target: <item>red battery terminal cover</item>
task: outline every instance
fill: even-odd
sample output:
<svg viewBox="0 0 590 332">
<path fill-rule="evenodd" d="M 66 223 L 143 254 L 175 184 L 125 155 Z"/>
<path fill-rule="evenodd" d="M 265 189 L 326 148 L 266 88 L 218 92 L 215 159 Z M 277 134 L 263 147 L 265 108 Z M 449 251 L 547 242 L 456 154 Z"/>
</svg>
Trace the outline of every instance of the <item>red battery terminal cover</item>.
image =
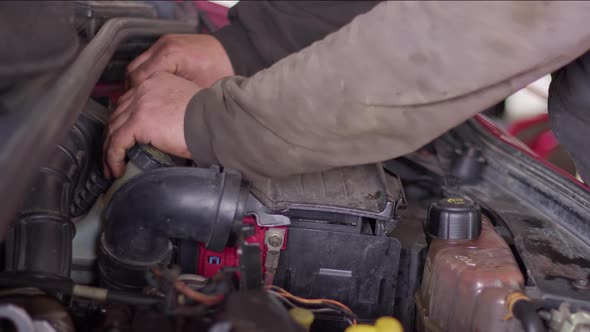
<svg viewBox="0 0 590 332">
<path fill-rule="evenodd" d="M 199 253 L 197 270 L 199 275 L 208 278 L 210 278 L 217 274 L 222 267 L 239 267 L 239 256 L 237 252 L 238 248 L 236 247 L 226 247 L 223 252 L 217 252 L 206 249 L 204 243 L 199 243 Z M 251 244 L 256 243 L 259 245 L 261 252 L 261 258 L 262 274 L 266 272 L 265 265 L 266 255 L 268 248 L 265 243 L 266 233 L 271 229 L 284 229 L 284 240 L 280 250 L 282 251 L 286 249 L 287 239 L 287 226 L 271 227 L 267 227 L 258 225 L 255 216 L 246 216 L 243 220 L 243 224 L 248 224 L 254 226 L 254 234 L 246 239 L 246 242 Z"/>
</svg>

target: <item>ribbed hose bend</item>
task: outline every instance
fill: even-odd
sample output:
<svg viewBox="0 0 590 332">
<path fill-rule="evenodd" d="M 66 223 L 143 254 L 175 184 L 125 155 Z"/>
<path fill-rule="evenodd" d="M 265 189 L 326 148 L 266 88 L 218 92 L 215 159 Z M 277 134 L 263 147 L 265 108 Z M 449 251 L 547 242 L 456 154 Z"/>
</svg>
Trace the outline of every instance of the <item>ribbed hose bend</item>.
<svg viewBox="0 0 590 332">
<path fill-rule="evenodd" d="M 41 169 L 25 198 L 17 217 L 6 237 L 6 271 L 15 271 L 39 272 L 61 277 L 69 277 L 72 260 L 72 241 L 75 231 L 71 218 L 74 195 L 85 184 L 92 170 L 96 167 L 99 154 L 95 152 L 100 144 L 103 130 L 108 116 L 108 110 L 92 101 L 90 101 L 65 140 L 56 148 L 48 161 Z"/>
<path fill-rule="evenodd" d="M 198 242 L 204 242 L 209 249 L 221 251 L 226 245 L 235 222 L 241 219 L 248 192 L 242 184 L 240 173 L 229 170 L 221 171 L 214 169 L 179 167 L 152 170 L 139 175 L 123 185 L 113 196 L 104 213 L 106 225 L 102 241 L 100 268 L 104 278 L 120 286 L 139 286 L 143 282 L 141 272 L 170 255 L 170 238 L 181 239 L 188 239 Z M 123 270 L 130 270 L 128 274 Z"/>
</svg>

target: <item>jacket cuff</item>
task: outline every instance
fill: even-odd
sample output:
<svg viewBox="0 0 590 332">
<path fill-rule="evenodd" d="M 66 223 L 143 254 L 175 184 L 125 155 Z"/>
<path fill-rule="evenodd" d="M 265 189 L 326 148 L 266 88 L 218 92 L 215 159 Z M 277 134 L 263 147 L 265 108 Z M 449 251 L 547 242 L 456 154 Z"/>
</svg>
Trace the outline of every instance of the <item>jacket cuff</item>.
<svg viewBox="0 0 590 332">
<path fill-rule="evenodd" d="M 188 105 L 185 113 L 184 122 L 184 135 L 187 146 L 195 163 L 200 167 L 207 167 L 220 164 L 213 151 L 211 137 L 209 131 L 209 127 L 206 120 L 205 111 L 207 104 L 215 101 L 216 96 L 214 91 L 210 89 L 204 89 L 193 96 Z"/>
<path fill-rule="evenodd" d="M 230 60 L 235 74 L 240 76 L 244 76 L 248 77 L 267 67 L 264 63 L 250 40 L 246 30 L 238 21 L 233 21 L 232 23 L 216 31 L 212 34 L 223 46 Z"/>
</svg>

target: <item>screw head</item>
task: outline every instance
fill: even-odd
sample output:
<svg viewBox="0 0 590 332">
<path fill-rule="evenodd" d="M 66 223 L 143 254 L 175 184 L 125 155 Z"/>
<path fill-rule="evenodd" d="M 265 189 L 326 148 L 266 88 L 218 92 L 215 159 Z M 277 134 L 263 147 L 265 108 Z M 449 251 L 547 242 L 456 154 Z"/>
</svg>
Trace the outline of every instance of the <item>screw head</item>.
<svg viewBox="0 0 590 332">
<path fill-rule="evenodd" d="M 282 246 L 283 238 L 280 234 L 276 234 L 276 233 L 270 235 L 267 240 L 268 240 L 268 245 L 270 245 L 272 247 L 277 247 Z"/>
</svg>

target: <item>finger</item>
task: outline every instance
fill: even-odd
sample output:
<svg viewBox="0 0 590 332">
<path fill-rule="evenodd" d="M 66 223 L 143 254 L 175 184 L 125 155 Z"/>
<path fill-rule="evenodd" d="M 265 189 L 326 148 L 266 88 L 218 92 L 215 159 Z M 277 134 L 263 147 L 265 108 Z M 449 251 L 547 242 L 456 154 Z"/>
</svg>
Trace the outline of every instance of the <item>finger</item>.
<svg viewBox="0 0 590 332">
<path fill-rule="evenodd" d="M 107 161 L 107 150 L 110 145 L 111 139 L 111 132 L 108 127 L 105 133 L 105 137 L 102 148 L 102 153 L 101 155 L 103 167 L 103 172 L 106 178 L 108 179 L 112 178 L 112 175 L 109 168 Z"/>
<path fill-rule="evenodd" d="M 147 50 L 141 54 L 128 64 L 127 68 L 126 68 L 128 73 L 136 69 L 142 64 L 150 58 L 155 51 L 159 49 L 159 44 L 160 44 L 159 40 Z"/>
<path fill-rule="evenodd" d="M 115 109 L 110 115 L 110 119 L 112 119 L 116 117 L 125 112 L 128 112 L 129 108 L 129 107 L 135 99 L 135 93 L 133 93 L 133 94 L 127 97 L 123 100 L 118 101 L 118 104 Z"/>
<path fill-rule="evenodd" d="M 133 75 L 137 75 L 137 69 L 147 62 L 152 61 L 152 58 L 156 57 L 158 52 L 160 50 L 162 42 L 160 38 L 155 44 L 146 51 L 141 54 L 131 62 L 128 65 L 126 69 L 126 75 L 125 84 L 128 89 L 134 86 L 133 84 L 135 80 L 132 79 Z"/>
<path fill-rule="evenodd" d="M 107 129 L 107 133 L 103 147 L 103 160 L 105 163 L 106 168 L 104 169 L 110 170 L 107 158 L 109 152 L 108 151 L 111 146 L 113 141 L 113 137 L 121 128 L 125 127 L 126 124 L 131 115 L 131 112 L 125 112 L 114 118 L 111 118 Z"/>
<path fill-rule="evenodd" d="M 112 176 L 109 169 L 107 164 L 104 158 L 103 159 L 102 163 L 103 169 L 103 174 L 104 178 L 109 179 L 113 178 L 112 177 Z"/>
<path fill-rule="evenodd" d="M 130 125 L 122 127 L 111 135 L 111 139 L 106 151 L 106 160 L 111 173 L 115 177 L 120 177 L 123 173 L 125 169 L 125 161 L 126 151 L 136 144 L 134 127 Z"/>
<path fill-rule="evenodd" d="M 173 74 L 177 74 L 177 66 L 176 66 L 173 58 L 168 55 L 164 55 L 163 52 L 157 52 L 150 60 L 145 62 L 138 67 L 133 72 L 129 72 L 128 76 L 130 83 L 130 87 L 135 87 L 139 85 L 152 75 L 157 72 L 167 72 Z"/>
<path fill-rule="evenodd" d="M 134 88 L 130 88 L 122 95 L 118 98 L 117 103 L 119 105 L 125 101 L 133 97 L 136 92 L 136 89 Z"/>
<path fill-rule="evenodd" d="M 112 178 L 112 175 L 108 166 L 106 159 L 106 154 L 107 148 L 110 144 L 110 135 L 106 135 L 105 138 L 102 149 L 102 156 L 101 154 L 103 168 L 103 172 L 104 176 L 108 179 Z"/>
<path fill-rule="evenodd" d="M 107 178 L 111 178 L 112 177 L 107 160 L 107 151 L 111 144 L 113 134 L 117 131 L 123 126 L 125 125 L 131 114 L 131 112 L 125 112 L 119 114 L 119 115 L 110 119 L 102 149 L 102 155 L 103 167 L 104 173 Z"/>
<path fill-rule="evenodd" d="M 109 121 L 107 132 L 108 137 L 112 136 L 112 134 L 122 127 L 127 121 L 130 117 L 131 116 L 131 112 L 124 112 L 115 117 L 112 117 Z"/>
</svg>

